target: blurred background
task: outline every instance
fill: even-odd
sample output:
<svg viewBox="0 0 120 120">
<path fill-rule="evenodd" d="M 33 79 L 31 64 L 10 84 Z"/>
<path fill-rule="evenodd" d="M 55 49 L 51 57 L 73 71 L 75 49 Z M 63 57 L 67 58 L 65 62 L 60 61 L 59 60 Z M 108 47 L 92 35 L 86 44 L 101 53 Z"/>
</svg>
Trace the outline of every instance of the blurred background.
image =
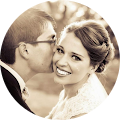
<svg viewBox="0 0 120 120">
<path fill-rule="evenodd" d="M 72 22 L 90 19 L 93 19 L 98 21 L 102 23 L 108 31 L 112 42 L 115 48 L 115 55 L 114 59 L 109 65 L 105 72 L 102 75 L 98 74 L 98 76 L 100 80 L 105 88 L 108 94 L 110 94 L 111 91 L 114 86 L 115 83 L 118 75 L 119 69 L 119 50 L 116 38 L 115 37 L 113 32 L 110 27 L 104 19 L 96 12 L 90 8 L 79 3 L 74 2 L 66 0 L 53 0 L 39 4 L 33 7 L 35 8 L 43 10 L 50 14 L 55 20 L 57 24 L 56 32 L 57 34 L 57 38 L 59 38 L 61 30 L 67 25 Z M 53 74 L 38 74 L 32 78 L 27 82 L 27 86 L 30 92 L 30 96 L 28 100 L 27 99 L 27 103 L 33 112 L 37 115 L 43 117 L 47 116 L 51 110 L 56 104 L 58 100 L 59 94 L 62 89 L 62 86 L 56 83 L 54 83 L 53 76 Z"/>
</svg>

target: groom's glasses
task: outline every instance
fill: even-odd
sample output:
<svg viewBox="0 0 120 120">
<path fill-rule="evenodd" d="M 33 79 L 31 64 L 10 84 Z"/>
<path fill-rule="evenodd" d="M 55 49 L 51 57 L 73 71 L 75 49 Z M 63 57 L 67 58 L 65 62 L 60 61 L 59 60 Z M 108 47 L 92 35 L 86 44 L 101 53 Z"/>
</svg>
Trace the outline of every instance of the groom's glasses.
<svg viewBox="0 0 120 120">
<path fill-rule="evenodd" d="M 31 44 L 44 43 L 50 43 L 51 45 L 55 45 L 56 44 L 56 40 L 48 40 L 46 41 L 39 41 L 27 42 L 27 43 Z"/>
<path fill-rule="evenodd" d="M 24 43 L 28 44 L 26 43 L 30 44 L 34 44 L 43 43 L 50 43 L 51 45 L 52 47 L 52 45 L 55 46 L 56 44 L 56 39 L 54 40 L 49 40 L 43 41 L 39 41 L 27 42 Z M 14 47 L 15 48 L 19 47 L 19 45 L 21 44 L 19 44 Z"/>
</svg>

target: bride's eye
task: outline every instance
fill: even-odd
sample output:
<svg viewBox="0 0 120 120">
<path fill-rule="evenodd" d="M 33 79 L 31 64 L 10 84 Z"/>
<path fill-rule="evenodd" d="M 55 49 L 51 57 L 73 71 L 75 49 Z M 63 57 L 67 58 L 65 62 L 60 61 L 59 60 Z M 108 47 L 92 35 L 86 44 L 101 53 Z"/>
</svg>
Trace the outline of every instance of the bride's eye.
<svg viewBox="0 0 120 120">
<path fill-rule="evenodd" d="M 61 48 L 57 48 L 57 52 L 61 54 L 61 53 L 65 53 L 64 52 Z"/>
<path fill-rule="evenodd" d="M 76 56 L 77 55 L 72 55 L 72 58 L 76 61 L 81 61 L 80 57 Z"/>
</svg>

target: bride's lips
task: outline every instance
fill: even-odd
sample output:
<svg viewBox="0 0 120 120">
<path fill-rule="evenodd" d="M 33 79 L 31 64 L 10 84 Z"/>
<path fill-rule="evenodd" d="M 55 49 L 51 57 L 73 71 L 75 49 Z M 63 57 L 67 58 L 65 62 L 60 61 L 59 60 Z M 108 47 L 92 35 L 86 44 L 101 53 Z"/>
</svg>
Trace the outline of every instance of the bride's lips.
<svg viewBox="0 0 120 120">
<path fill-rule="evenodd" d="M 71 73 L 58 67 L 56 67 L 56 75 L 64 77 L 62 76 L 65 76 L 72 74 Z"/>
</svg>

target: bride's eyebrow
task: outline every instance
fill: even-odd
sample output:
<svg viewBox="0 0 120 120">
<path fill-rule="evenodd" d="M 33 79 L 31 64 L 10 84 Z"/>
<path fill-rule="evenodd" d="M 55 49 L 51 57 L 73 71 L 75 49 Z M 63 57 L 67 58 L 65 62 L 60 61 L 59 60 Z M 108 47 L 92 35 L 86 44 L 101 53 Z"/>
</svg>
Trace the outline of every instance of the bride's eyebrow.
<svg viewBox="0 0 120 120">
<path fill-rule="evenodd" d="M 59 47 L 63 49 L 64 49 L 63 46 L 59 45 L 56 46 Z"/>
<path fill-rule="evenodd" d="M 84 59 L 84 56 L 76 53 L 72 52 L 72 54 L 83 57 Z"/>
</svg>

